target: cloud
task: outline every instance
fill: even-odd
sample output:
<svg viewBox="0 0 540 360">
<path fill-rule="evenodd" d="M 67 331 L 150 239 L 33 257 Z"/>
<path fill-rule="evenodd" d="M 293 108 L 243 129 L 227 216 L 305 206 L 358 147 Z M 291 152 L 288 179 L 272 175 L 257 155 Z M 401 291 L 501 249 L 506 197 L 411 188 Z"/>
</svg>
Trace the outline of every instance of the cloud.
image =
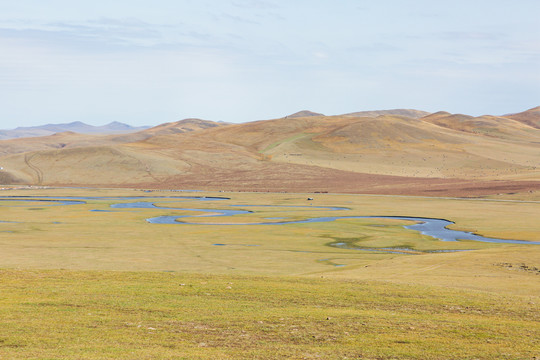
<svg viewBox="0 0 540 360">
<path fill-rule="evenodd" d="M 235 0 L 237 1 L 232 1 L 232 5 L 236 7 L 246 9 L 246 8 L 257 9 L 266 10 L 271 9 L 275 9 L 279 8 L 276 3 L 268 1 L 260 0 Z"/>
<path fill-rule="evenodd" d="M 248 24 L 259 25 L 261 24 L 257 21 L 253 20 L 250 18 L 244 16 L 234 15 L 224 12 L 222 12 L 218 17 L 222 19 L 231 20 L 234 22 L 239 23 Z"/>
<path fill-rule="evenodd" d="M 482 42 L 489 41 L 499 41 L 505 38 L 506 36 L 505 34 L 501 33 L 477 32 L 455 31 L 448 31 L 446 32 L 442 32 L 435 34 L 435 38 L 436 37 L 443 40 L 458 41 L 466 41 L 466 40 Z"/>
<path fill-rule="evenodd" d="M 100 18 L 91 20 L 75 22 L 50 22 L 46 23 L 34 22 L 25 22 L 23 26 L 21 22 L 0 22 L 0 36 L 9 39 L 15 39 L 30 46 L 50 47 L 67 51 L 84 53 L 130 51 L 135 49 L 168 48 L 173 47 L 177 48 L 193 46 L 207 46 L 212 47 L 212 43 L 220 42 L 215 38 L 205 31 L 200 31 L 195 27 L 180 23 L 171 25 L 163 24 L 157 25 L 134 18 L 117 19 L 107 18 Z"/>
<path fill-rule="evenodd" d="M 72 47 L 76 49 L 80 49 L 87 45 L 89 50 L 95 50 L 97 46 L 107 47 L 112 46 L 125 46 L 146 45 L 159 42 L 162 37 L 161 31 L 159 27 L 148 24 L 140 23 L 136 26 L 134 22 L 120 22 L 114 23 L 108 19 L 95 20 L 97 21 L 81 22 L 28 23 L 25 27 L 17 26 L 9 26 L 9 24 L 0 24 L 0 31 L 1 35 L 8 38 L 16 38 L 23 41 L 37 43 L 41 45 L 68 47 Z"/>
<path fill-rule="evenodd" d="M 349 48 L 350 51 L 364 53 L 381 53 L 394 52 L 404 50 L 397 46 L 388 43 L 376 42 L 372 43 L 360 45 Z"/>
<path fill-rule="evenodd" d="M 314 57 L 318 59 L 325 59 L 329 58 L 329 56 L 326 52 L 322 52 L 318 51 L 313 54 Z"/>
</svg>

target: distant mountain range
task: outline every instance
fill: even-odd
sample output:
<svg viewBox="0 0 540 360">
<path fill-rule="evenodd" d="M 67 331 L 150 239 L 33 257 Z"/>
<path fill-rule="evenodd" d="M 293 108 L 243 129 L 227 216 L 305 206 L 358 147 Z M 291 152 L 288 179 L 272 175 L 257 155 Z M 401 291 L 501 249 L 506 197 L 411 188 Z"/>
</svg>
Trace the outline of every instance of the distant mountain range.
<svg viewBox="0 0 540 360">
<path fill-rule="evenodd" d="M 60 124 L 50 124 L 5 130 L 0 129 L 0 140 L 47 136 L 64 132 L 71 132 L 81 134 L 104 135 L 117 135 L 134 133 L 149 129 L 150 131 L 141 136 L 143 138 L 148 136 L 169 133 L 180 133 L 229 124 L 224 122 L 217 122 L 190 118 L 175 122 L 162 124 L 154 127 L 148 126 L 141 126 L 137 127 L 115 121 L 103 126 L 94 126 L 78 121 Z M 344 114 L 339 116 L 350 117 L 367 117 L 392 116 L 402 116 L 414 119 L 418 119 L 426 117 L 430 115 L 437 115 L 439 118 L 441 114 L 451 115 L 449 113 L 441 112 L 433 114 L 429 112 L 412 109 L 394 109 L 390 110 L 383 110 L 363 111 Z M 537 107 L 521 113 L 503 115 L 499 118 L 511 119 L 536 128 L 540 128 L 540 107 Z M 307 110 L 303 110 L 283 117 L 287 119 L 292 119 L 310 117 L 326 117 L 321 113 L 314 112 Z M 447 118 L 454 120 L 458 118 L 474 118 L 471 116 L 461 115 L 457 114 Z"/>
<path fill-rule="evenodd" d="M 386 115 L 391 115 L 404 116 L 417 119 L 426 116 L 430 114 L 429 112 L 411 109 L 394 109 L 390 110 L 386 110 L 366 111 L 357 112 L 346 114 L 346 116 L 363 117 L 374 117 Z"/>
<path fill-rule="evenodd" d="M 149 128 L 149 126 L 134 127 L 126 124 L 115 121 L 103 126 L 92 126 L 79 121 L 63 124 L 49 124 L 40 126 L 26 127 L 21 127 L 11 130 L 0 130 L 0 140 L 9 139 L 31 137 L 48 136 L 56 133 L 67 132 L 73 132 L 83 134 L 121 134 L 135 132 Z"/>
<path fill-rule="evenodd" d="M 430 113 L 425 111 L 410 109 L 393 109 L 391 110 L 382 110 L 366 111 L 356 112 L 345 114 L 342 116 L 361 117 L 375 117 L 385 115 L 391 115 L 404 116 L 412 118 L 420 118 L 429 115 Z M 285 118 L 297 118 L 304 117 L 321 116 L 325 116 L 324 114 L 320 113 L 313 112 L 308 110 L 303 110 L 287 116 Z"/>
</svg>

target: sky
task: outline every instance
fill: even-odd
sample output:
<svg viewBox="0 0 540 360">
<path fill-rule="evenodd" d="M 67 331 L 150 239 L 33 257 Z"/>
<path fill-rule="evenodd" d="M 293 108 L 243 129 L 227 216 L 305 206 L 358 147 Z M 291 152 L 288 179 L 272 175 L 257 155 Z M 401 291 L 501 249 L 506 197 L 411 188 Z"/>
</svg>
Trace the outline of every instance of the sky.
<svg viewBox="0 0 540 360">
<path fill-rule="evenodd" d="M 479 116 L 485 114 L 499 115 L 524 111 L 540 104 L 540 0 L 456 0 L 452 1 L 412 0 L 61 0 L 0 0 L 0 129 L 78 121 L 98 126 L 117 121 L 135 125 L 156 125 L 190 117 L 236 123 L 281 117 L 305 109 L 330 115 L 369 110 L 408 108 L 432 112 L 443 111 Z"/>
</svg>

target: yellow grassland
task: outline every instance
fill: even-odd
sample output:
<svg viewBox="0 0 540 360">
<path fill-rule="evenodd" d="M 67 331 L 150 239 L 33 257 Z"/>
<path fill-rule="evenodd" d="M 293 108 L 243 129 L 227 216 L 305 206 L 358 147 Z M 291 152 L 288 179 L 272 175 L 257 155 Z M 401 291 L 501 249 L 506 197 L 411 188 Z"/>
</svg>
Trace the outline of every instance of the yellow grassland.
<svg viewBox="0 0 540 360">
<path fill-rule="evenodd" d="M 439 241 L 401 227 L 407 222 L 389 219 L 345 219 L 327 223 L 276 225 L 204 225 L 210 223 L 248 223 L 325 216 L 402 215 L 445 218 L 456 222 L 452 227 L 494 237 L 540 241 L 539 202 L 528 194 L 477 199 L 468 199 L 332 194 L 190 193 L 109 189 L 12 189 L 0 191 L 0 196 L 92 196 L 97 197 L 144 196 L 158 206 L 213 209 L 245 209 L 253 213 L 229 217 L 209 217 L 207 213 L 185 210 L 143 209 L 117 209 L 109 207 L 118 199 L 91 199 L 80 205 L 53 206 L 43 202 L 1 201 L 0 226 L 0 358 L 13 359 L 211 359 L 315 359 L 531 359 L 538 355 L 540 286 L 540 246 Z M 147 223 L 144 219 L 161 215 L 196 216 L 179 219 L 200 225 L 163 225 Z M 381 249 L 390 247 L 407 247 L 415 251 L 465 249 L 472 251 L 448 253 L 393 254 Z M 231 200 L 162 199 L 158 196 L 183 196 L 226 196 Z M 373 251 L 348 250 L 327 246 L 333 242 L 347 242 Z M 332 211 L 315 206 L 344 206 L 351 210 Z"/>
<path fill-rule="evenodd" d="M 250 223 L 305 219 L 310 217 L 387 215 L 444 218 L 455 222 L 452 228 L 476 233 L 489 237 L 540 241 L 540 224 L 537 220 L 540 207 L 538 201 L 483 199 L 447 199 L 422 197 L 321 194 L 201 193 L 196 194 L 229 196 L 232 200 L 206 201 L 151 198 L 152 194 L 136 191 L 126 192 L 131 195 L 140 193 L 159 206 L 184 208 L 241 209 L 253 211 L 249 214 L 226 217 L 209 217 L 207 213 L 179 210 L 137 209 L 109 209 L 114 200 L 88 200 L 86 204 L 66 206 L 46 206 L 42 203 L 0 203 L 3 207 L 0 237 L 2 244 L 1 267 L 113 270 L 176 271 L 223 273 L 293 275 L 320 274 L 350 278 L 378 276 L 393 281 L 394 271 L 399 272 L 401 267 L 408 268 L 399 277 L 400 281 L 438 275 L 454 283 L 453 272 L 460 273 L 469 271 L 461 264 L 469 262 L 472 268 L 484 268 L 494 280 L 487 288 L 495 287 L 500 291 L 514 292 L 518 282 L 522 291 L 531 295 L 540 290 L 538 281 L 522 285 L 518 278 L 529 279 L 530 273 L 514 271 L 493 264 L 522 262 L 532 267 L 540 267 L 540 246 L 483 243 L 471 241 L 443 242 L 403 228 L 406 221 L 387 219 L 342 219 L 334 222 L 279 225 L 241 225 Z M 412 256 L 341 249 L 325 245 L 342 240 L 366 248 L 406 247 L 422 251 L 466 249 L 476 249 L 469 252 L 426 254 Z M 146 223 L 145 219 L 162 215 L 195 216 L 177 219 L 201 225 L 162 225 Z M 84 194 L 94 196 L 110 194 L 122 194 L 121 190 L 52 190 L 40 190 L 46 195 Z M 470 281 L 481 288 L 487 279 L 481 276 L 471 276 Z M 331 211 L 313 206 L 344 206 L 351 210 Z M 3 191 L 5 195 L 26 194 L 30 191 Z M 328 259 L 344 267 L 328 266 L 322 259 Z M 160 195 L 176 195 L 184 193 L 153 192 Z M 114 212 L 97 212 L 89 210 L 110 210 Z M 240 225 L 204 225 L 208 223 Z M 417 278 L 416 269 L 424 276 Z M 441 264 L 427 271 L 436 262 Z M 33 196 L 41 191 L 31 190 Z M 250 205 L 277 205 L 272 207 Z M 313 195 L 314 201 L 305 200 Z M 281 206 L 304 206 L 298 208 Z"/>
</svg>

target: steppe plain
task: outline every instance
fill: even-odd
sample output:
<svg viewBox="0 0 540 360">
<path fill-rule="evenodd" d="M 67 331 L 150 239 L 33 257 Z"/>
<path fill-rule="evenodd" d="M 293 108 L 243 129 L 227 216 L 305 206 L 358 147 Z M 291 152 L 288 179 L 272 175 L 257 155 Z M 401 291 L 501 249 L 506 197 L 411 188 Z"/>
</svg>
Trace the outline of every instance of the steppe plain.
<svg viewBox="0 0 540 360">
<path fill-rule="evenodd" d="M 43 359 L 145 359 L 277 359 L 534 359 L 540 357 L 540 246 L 469 241 L 445 242 L 403 228 L 407 221 L 383 218 L 276 225 L 248 225 L 329 216 L 410 216 L 448 219 L 456 223 L 450 227 L 496 238 L 540 241 L 540 124 L 539 107 L 517 115 L 476 117 L 405 110 L 349 114 L 329 117 L 305 111 L 285 118 L 234 125 L 191 119 L 125 135 L 89 135 L 65 133 L 42 137 L 0 141 L 0 183 L 6 184 L 0 194 L 0 319 L 0 358 Z M 152 224 L 145 220 L 159 215 L 174 215 L 198 224 Z M 146 201 L 163 208 L 123 208 L 110 205 Z M 243 209 L 250 213 L 212 218 L 220 209 Z M 48 201 L 68 197 L 84 198 L 80 204 L 64 205 Z M 327 207 L 346 207 L 335 212 Z"/>
</svg>

